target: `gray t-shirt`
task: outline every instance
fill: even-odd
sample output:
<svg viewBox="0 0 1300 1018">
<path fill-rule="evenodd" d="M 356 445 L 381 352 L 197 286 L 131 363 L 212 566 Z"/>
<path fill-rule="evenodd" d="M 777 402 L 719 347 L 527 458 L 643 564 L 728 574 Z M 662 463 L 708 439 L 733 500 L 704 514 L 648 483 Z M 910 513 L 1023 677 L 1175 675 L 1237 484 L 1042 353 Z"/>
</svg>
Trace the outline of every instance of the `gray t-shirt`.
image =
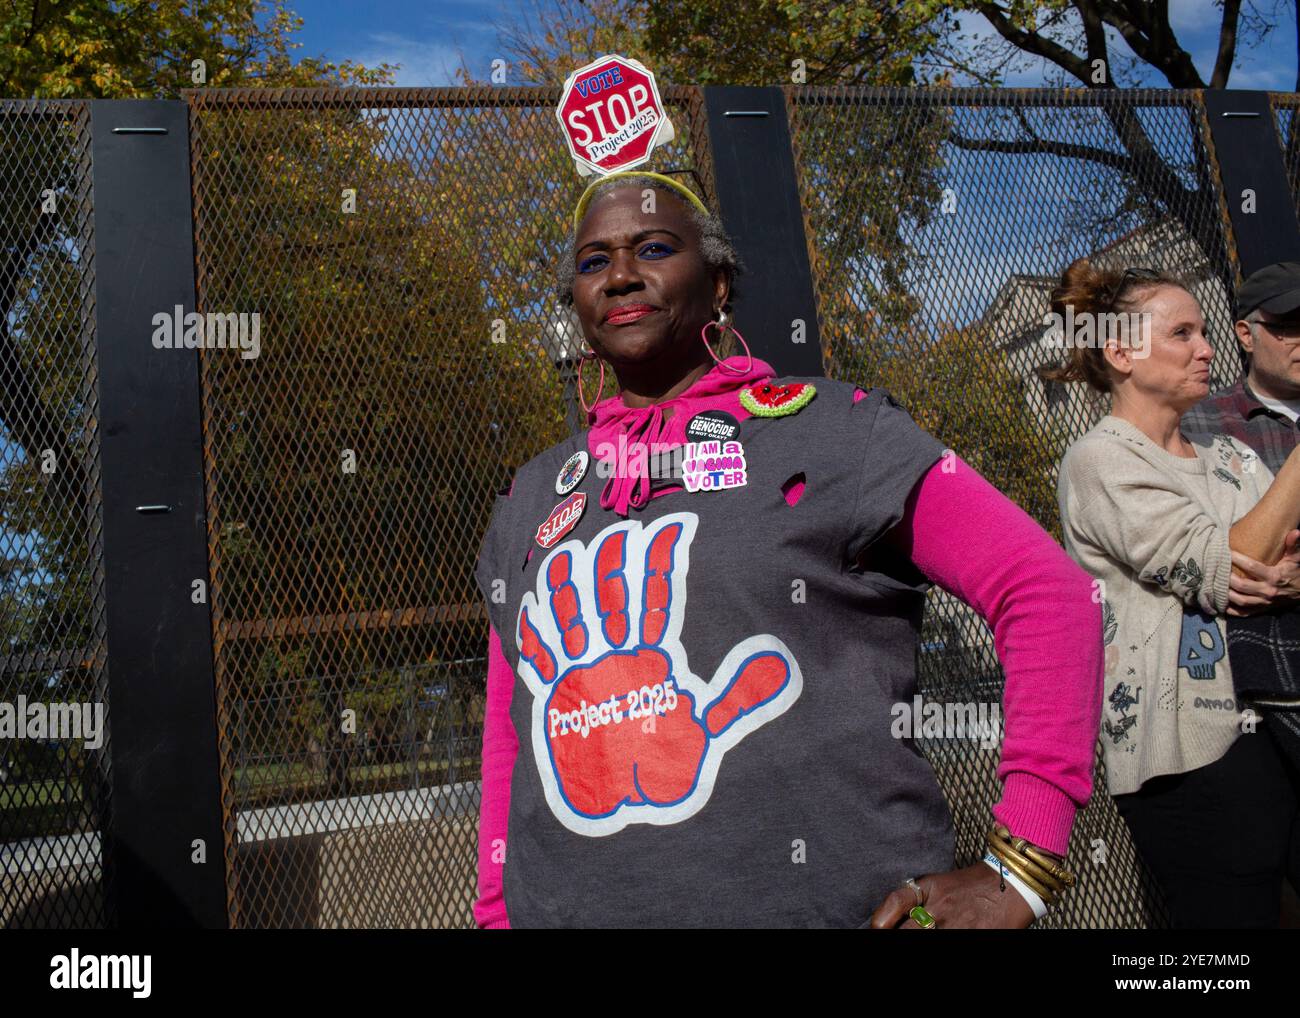
<svg viewBox="0 0 1300 1018">
<path fill-rule="evenodd" d="M 891 737 L 892 706 L 915 693 L 915 657 L 927 580 L 907 559 L 874 542 L 902 518 L 908 494 L 945 450 L 880 388 L 853 402 L 854 385 L 820 378 L 782 378 L 816 384 L 818 394 L 795 415 L 740 422 L 747 483 L 734 489 L 664 494 L 624 518 L 598 505 L 604 480 L 594 463 L 576 489 L 588 499 L 576 526 L 547 551 L 535 542 L 538 527 L 567 495 L 556 495 L 556 474 L 587 437 L 577 433 L 519 469 L 510 497 L 499 497 L 475 573 L 516 682 L 510 709 L 520 750 L 512 778 L 504 874 L 505 905 L 513 927 L 860 926 L 886 895 L 909 876 L 952 869 L 954 848 L 950 813 L 930 765 L 910 741 Z M 796 504 L 788 504 L 782 485 L 798 474 L 807 484 Z"/>
</svg>

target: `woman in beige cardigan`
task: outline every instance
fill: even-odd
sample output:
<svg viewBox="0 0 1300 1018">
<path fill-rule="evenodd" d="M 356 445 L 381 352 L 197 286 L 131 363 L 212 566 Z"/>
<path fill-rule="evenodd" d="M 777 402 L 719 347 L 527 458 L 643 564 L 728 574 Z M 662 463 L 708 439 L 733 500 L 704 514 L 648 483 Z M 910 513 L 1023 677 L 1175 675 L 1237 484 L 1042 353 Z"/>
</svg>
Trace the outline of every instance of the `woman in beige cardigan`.
<svg viewBox="0 0 1300 1018">
<path fill-rule="evenodd" d="M 1175 927 L 1277 926 L 1288 845 L 1300 811 L 1300 779 L 1263 730 L 1269 720 L 1235 702 L 1223 615 L 1256 611 L 1300 596 L 1300 529 L 1300 448 L 1287 460 L 1276 479 L 1250 448 L 1223 434 L 1191 441 L 1178 430 L 1181 414 L 1208 394 L 1212 356 L 1199 303 L 1177 278 L 1150 270 L 1102 271 L 1081 258 L 1066 270 L 1052 296 L 1053 312 L 1075 332 L 1064 339 L 1065 365 L 1040 372 L 1048 381 L 1082 381 L 1112 398 L 1112 411 L 1068 450 L 1061 464 L 1058 495 L 1066 551 L 1094 576 L 1103 606 L 1105 667 L 1102 735 L 1109 788 L 1139 850 L 1164 892 Z M 1111 315 L 1119 316 L 1114 336 L 1103 336 Z"/>
</svg>

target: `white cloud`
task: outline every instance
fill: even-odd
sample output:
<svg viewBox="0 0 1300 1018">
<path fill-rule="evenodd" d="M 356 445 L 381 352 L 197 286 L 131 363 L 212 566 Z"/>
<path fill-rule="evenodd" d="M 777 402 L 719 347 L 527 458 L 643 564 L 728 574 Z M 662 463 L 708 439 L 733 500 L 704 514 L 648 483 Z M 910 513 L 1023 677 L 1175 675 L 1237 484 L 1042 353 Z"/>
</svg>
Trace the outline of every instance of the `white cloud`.
<svg viewBox="0 0 1300 1018">
<path fill-rule="evenodd" d="M 1266 59 L 1252 59 L 1248 57 L 1247 66 L 1235 65 L 1228 83 L 1230 88 L 1269 91 L 1291 91 L 1295 81 L 1295 69 L 1293 63 L 1289 68 L 1281 66 Z"/>
<path fill-rule="evenodd" d="M 454 72 L 460 65 L 459 47 L 445 42 L 416 39 L 392 33 L 374 33 L 354 52 L 346 54 L 347 58 L 369 67 L 374 67 L 381 63 L 400 64 L 402 68 L 396 73 L 395 84 L 401 87 L 432 87 L 458 85 Z"/>
<path fill-rule="evenodd" d="M 1177 36 L 1183 33 L 1197 33 L 1207 30 L 1211 30 L 1216 33 L 1222 21 L 1222 10 L 1211 0 L 1169 0 L 1169 19 L 1171 27 Z M 1187 39 L 1182 39 L 1185 46 Z"/>
</svg>

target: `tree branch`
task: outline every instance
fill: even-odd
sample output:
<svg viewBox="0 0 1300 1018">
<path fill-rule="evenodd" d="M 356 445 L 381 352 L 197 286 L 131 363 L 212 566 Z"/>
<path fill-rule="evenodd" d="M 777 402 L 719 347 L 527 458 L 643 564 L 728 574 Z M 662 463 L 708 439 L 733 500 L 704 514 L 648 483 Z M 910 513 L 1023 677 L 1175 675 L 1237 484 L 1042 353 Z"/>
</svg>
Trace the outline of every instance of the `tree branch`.
<svg viewBox="0 0 1300 1018">
<path fill-rule="evenodd" d="M 25 48 L 31 43 L 39 26 L 39 0 L 33 0 L 32 7 L 32 11 L 27 33 L 22 42 L 22 47 Z"/>
<path fill-rule="evenodd" d="M 1110 68 L 1104 26 L 1095 7 L 1086 0 L 1072 0 L 1081 17 L 1083 23 L 1088 62 L 1091 66 L 1098 58 L 1102 61 L 1105 72 L 1106 87 L 1116 87 Z"/>
<path fill-rule="evenodd" d="M 1125 153 L 1109 151 L 1088 146 L 1046 139 L 1035 136 L 1011 141 L 969 138 L 955 134 L 946 139 L 957 147 L 970 151 L 986 151 L 1011 154 L 1044 154 L 1067 158 L 1084 159 L 1126 173 L 1133 173 L 1135 169 L 1131 156 Z"/>
<path fill-rule="evenodd" d="M 841 39 L 836 42 L 834 52 L 826 59 L 821 61 L 822 67 L 820 72 L 814 72 L 811 83 L 820 84 L 822 80 L 822 75 L 826 75 L 826 80 L 834 81 L 836 76 L 834 70 L 846 40 Z"/>
<path fill-rule="evenodd" d="M 1124 148 L 1123 152 L 1113 152 L 1089 146 L 1041 138 L 1033 132 L 1022 111 L 1015 111 L 1027 136 L 1016 140 L 972 139 L 954 135 L 948 139 L 957 147 L 969 150 L 1017 154 L 1035 153 L 1084 160 L 1113 169 L 1127 176 L 1131 183 L 1159 200 L 1182 222 L 1189 234 L 1204 242 L 1197 230 L 1198 222 L 1194 199 L 1199 192 L 1190 192 L 1156 150 L 1133 108 L 1108 107 L 1103 109 Z"/>
<path fill-rule="evenodd" d="M 1080 80 L 1085 86 L 1090 84 L 1087 62 L 1059 44 L 1034 32 L 1028 32 L 1014 26 L 995 2 L 980 2 L 974 6 L 1001 36 L 1017 48 L 1048 60 Z"/>
<path fill-rule="evenodd" d="M 1241 4 L 1240 0 L 1225 0 L 1223 19 L 1220 30 L 1218 50 L 1214 68 L 1209 85 L 1210 88 L 1225 88 L 1231 71 L 1237 44 L 1237 32 Z"/>
<path fill-rule="evenodd" d="M 1169 25 L 1167 4 L 1153 6 L 1140 0 L 1127 0 L 1123 3 L 1112 0 L 1087 0 L 1095 5 L 1103 21 L 1115 28 L 1138 57 L 1158 69 L 1174 88 L 1205 88 L 1204 84 L 1189 54 L 1180 46 Z"/>
</svg>

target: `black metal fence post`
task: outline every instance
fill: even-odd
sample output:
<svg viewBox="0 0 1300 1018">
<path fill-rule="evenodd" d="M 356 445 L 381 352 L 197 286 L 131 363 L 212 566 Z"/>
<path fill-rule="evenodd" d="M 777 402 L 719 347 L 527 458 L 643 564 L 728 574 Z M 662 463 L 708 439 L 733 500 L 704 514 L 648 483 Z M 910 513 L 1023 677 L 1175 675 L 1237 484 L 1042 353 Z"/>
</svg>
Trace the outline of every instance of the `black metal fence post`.
<svg viewBox="0 0 1300 1018">
<path fill-rule="evenodd" d="M 708 86 L 704 90 L 718 202 L 724 222 L 749 273 L 737 283 L 744 297 L 736 302 L 735 319 L 753 354 L 769 362 L 780 375 L 824 375 L 824 370 L 817 315 L 817 305 L 808 256 L 794 158 L 783 92 L 779 87 Z"/>
<path fill-rule="evenodd" d="M 97 231 L 96 298 L 109 687 L 112 706 L 113 819 L 104 839 L 105 866 L 111 869 L 115 913 L 122 927 L 226 927 L 227 904 L 209 599 L 194 600 L 195 581 L 209 582 L 204 494 L 198 351 L 154 348 L 154 316 L 195 311 L 188 107 L 181 101 L 102 100 L 91 103 L 93 185 Z"/>
<path fill-rule="evenodd" d="M 1272 262 L 1300 259 L 1300 227 L 1267 92 L 1207 89 L 1204 93 L 1206 115 L 1221 176 L 1225 199 L 1243 277 Z"/>
</svg>

